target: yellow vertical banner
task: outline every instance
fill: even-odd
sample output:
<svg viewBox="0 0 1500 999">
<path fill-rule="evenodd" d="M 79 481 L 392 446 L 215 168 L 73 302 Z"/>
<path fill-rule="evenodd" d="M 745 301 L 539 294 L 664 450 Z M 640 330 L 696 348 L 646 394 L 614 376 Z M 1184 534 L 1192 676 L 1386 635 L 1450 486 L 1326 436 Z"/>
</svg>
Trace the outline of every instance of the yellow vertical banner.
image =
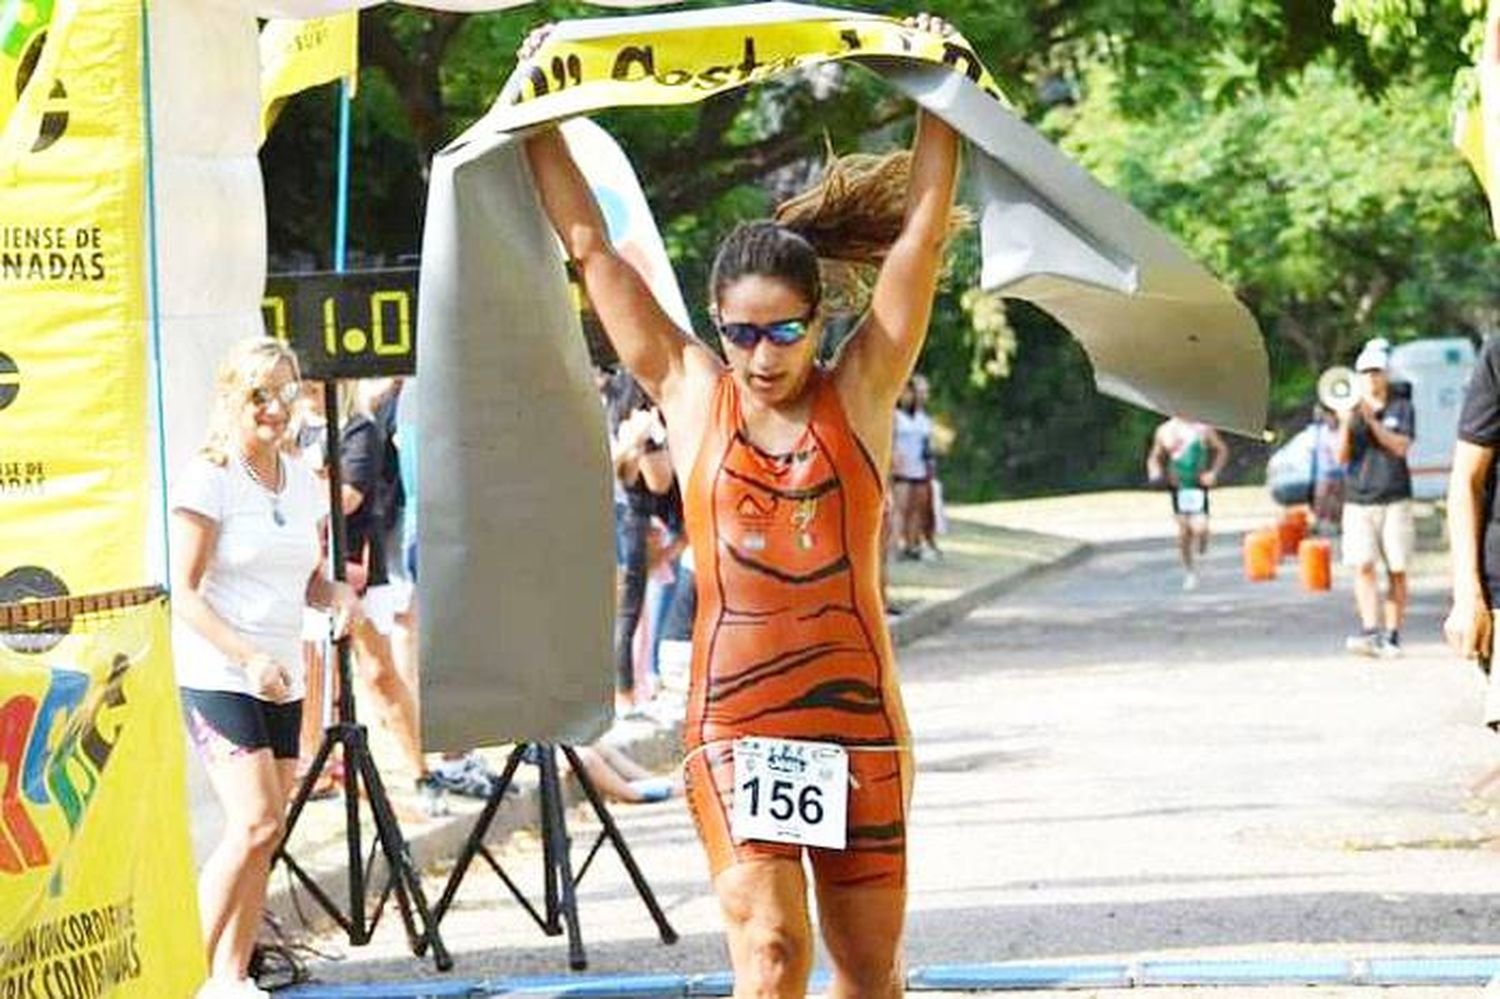
<svg viewBox="0 0 1500 999">
<path fill-rule="evenodd" d="M 188 830 L 183 729 L 170 653 L 167 603 L 159 594 L 140 605 L 74 616 L 63 631 L 0 630 L 0 945 L 0 996 L 84 999 L 186 999 L 205 977 Z"/>
<path fill-rule="evenodd" d="M 342 78 L 349 81 L 351 98 L 358 74 L 358 12 L 351 11 L 343 14 L 307 19 L 271 19 L 262 28 L 259 38 L 262 107 L 261 138 L 263 143 L 285 98 L 303 90 Z"/>
<path fill-rule="evenodd" d="M 58 0 L 32 78 L 0 135 L 0 295 L 7 319 L 0 326 L 0 601 L 136 587 L 145 579 L 149 485 L 146 349 L 147 306 L 144 225 L 143 7 L 140 0 Z"/>
<path fill-rule="evenodd" d="M 1496 236 L 1500 238 L 1500 177 L 1496 176 L 1500 168 L 1500 0 L 1490 0 L 1485 11 L 1485 43 L 1479 54 L 1479 129 L 1478 143 L 1473 136 L 1473 129 L 1469 129 L 1469 145 L 1476 153 L 1467 153 L 1490 200 L 1490 222 Z"/>
</svg>

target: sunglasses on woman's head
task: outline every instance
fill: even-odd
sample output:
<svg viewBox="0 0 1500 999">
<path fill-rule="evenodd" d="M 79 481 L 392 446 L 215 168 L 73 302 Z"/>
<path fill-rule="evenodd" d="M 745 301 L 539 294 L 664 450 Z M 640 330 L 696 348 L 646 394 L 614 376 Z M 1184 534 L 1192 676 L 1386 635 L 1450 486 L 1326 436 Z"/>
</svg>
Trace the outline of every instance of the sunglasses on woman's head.
<svg viewBox="0 0 1500 999">
<path fill-rule="evenodd" d="M 252 388 L 248 394 L 248 401 L 259 408 L 269 405 L 273 400 L 278 401 L 285 407 L 290 407 L 301 395 L 301 384 L 294 381 L 288 381 L 275 390 L 265 387 Z"/>
<path fill-rule="evenodd" d="M 802 340 L 808 334 L 811 318 L 794 318 L 767 324 L 743 322 L 715 323 L 720 335 L 741 349 L 752 349 L 763 338 L 778 346 L 789 346 Z"/>
</svg>

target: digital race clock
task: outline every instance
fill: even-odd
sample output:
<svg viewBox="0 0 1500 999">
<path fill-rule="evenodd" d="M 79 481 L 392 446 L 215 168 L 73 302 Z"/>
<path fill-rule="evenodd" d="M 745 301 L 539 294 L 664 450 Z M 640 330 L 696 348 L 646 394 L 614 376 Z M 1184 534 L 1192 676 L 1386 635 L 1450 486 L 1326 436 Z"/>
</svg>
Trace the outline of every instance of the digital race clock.
<svg viewBox="0 0 1500 999">
<path fill-rule="evenodd" d="M 394 268 L 348 272 L 310 272 L 269 276 L 262 305 L 267 333 L 290 344 L 297 352 L 303 377 L 322 379 L 375 377 L 416 374 L 416 348 L 417 268 Z"/>
</svg>

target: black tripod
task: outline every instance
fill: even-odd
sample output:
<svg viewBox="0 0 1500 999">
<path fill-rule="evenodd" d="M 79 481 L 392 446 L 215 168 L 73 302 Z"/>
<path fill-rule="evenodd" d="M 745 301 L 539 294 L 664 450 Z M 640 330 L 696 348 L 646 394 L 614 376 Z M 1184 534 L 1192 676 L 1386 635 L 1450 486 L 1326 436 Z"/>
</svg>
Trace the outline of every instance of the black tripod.
<svg viewBox="0 0 1500 999">
<path fill-rule="evenodd" d="M 275 855 L 307 889 L 320 906 L 341 926 L 354 946 L 368 943 L 393 888 L 413 953 L 420 956 L 430 944 L 437 970 L 450 970 L 453 962 L 439 934 L 437 920 L 429 909 L 422 886 L 370 750 L 366 728 L 356 719 L 347 635 L 334 643 L 339 687 L 335 722 L 326 728 L 318 750 L 288 813 L 286 831 Z M 302 810 L 337 745 L 342 747 L 349 900 L 348 911 L 344 912 L 286 850 Z M 336 581 L 345 581 L 345 524 L 341 506 L 342 490 L 336 381 L 324 381 L 327 422 L 326 461 L 331 500 L 330 556 Z M 359 807 L 361 782 L 374 820 L 376 845 L 383 855 L 389 870 L 373 914 L 367 908 L 368 874 L 363 849 Z"/>
<path fill-rule="evenodd" d="M 604 802 L 572 746 L 547 743 L 519 743 L 513 749 L 469 835 L 433 913 L 433 927 L 445 916 L 473 858 L 481 855 L 546 936 L 557 936 L 566 930 L 569 942 L 569 967 L 576 971 L 587 967 L 578 918 L 576 890 L 607 838 L 620 858 L 638 894 L 656 924 L 663 944 L 674 944 L 679 937 L 666 918 Z M 539 806 L 543 848 L 544 904 L 540 912 L 484 845 L 491 824 L 522 762 L 534 762 L 539 772 Z M 577 874 L 573 874 L 562 787 L 555 751 L 560 749 L 570 763 L 572 770 L 602 827 Z"/>
</svg>

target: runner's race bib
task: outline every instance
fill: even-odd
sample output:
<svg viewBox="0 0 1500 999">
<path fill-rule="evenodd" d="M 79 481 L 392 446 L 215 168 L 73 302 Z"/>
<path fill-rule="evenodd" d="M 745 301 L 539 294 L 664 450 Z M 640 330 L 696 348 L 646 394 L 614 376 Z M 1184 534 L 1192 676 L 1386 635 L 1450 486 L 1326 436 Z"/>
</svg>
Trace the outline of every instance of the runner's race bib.
<svg viewBox="0 0 1500 999">
<path fill-rule="evenodd" d="M 1178 513 L 1185 515 L 1203 514 L 1206 508 L 1206 490 L 1199 488 L 1179 488 L 1176 494 Z"/>
<path fill-rule="evenodd" d="M 843 850 L 846 846 L 849 775 L 847 750 L 838 744 L 754 737 L 736 739 L 733 746 L 734 793 L 731 828 L 735 841 L 755 840 Z"/>
</svg>

